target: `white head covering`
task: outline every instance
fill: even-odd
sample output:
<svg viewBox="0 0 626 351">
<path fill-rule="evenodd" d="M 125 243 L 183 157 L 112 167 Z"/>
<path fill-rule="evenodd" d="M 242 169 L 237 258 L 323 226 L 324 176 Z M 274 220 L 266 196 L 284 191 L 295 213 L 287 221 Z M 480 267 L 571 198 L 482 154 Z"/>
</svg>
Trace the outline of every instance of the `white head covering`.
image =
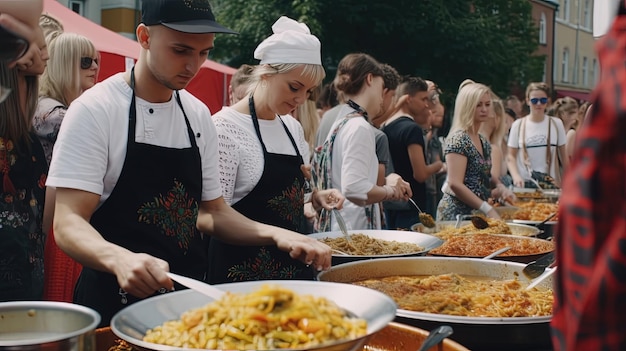
<svg viewBox="0 0 626 351">
<path fill-rule="evenodd" d="M 254 58 L 260 60 L 260 64 L 280 64 L 285 63 L 314 64 L 321 65 L 321 44 L 318 38 L 311 34 L 307 25 L 296 21 L 282 15 L 274 24 L 272 28 L 274 34 L 267 38 L 259 44 L 254 53 Z"/>
</svg>

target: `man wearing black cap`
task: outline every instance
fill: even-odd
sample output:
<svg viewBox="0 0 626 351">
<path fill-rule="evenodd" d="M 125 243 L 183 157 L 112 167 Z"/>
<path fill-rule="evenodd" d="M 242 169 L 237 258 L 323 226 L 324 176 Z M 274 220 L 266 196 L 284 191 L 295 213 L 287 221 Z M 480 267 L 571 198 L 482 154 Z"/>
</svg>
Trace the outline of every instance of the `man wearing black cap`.
<svg viewBox="0 0 626 351">
<path fill-rule="evenodd" d="M 195 75 L 213 47 L 215 33 L 235 33 L 216 22 L 208 2 L 199 0 L 144 0 L 142 4 L 142 21 L 135 31 L 142 50 L 132 72 L 120 73 L 93 87 L 72 103 L 66 114 L 55 148 L 47 185 L 56 188 L 55 236 L 60 247 L 85 267 L 75 289 L 75 302 L 94 308 L 103 315 L 102 325 L 107 325 L 115 312 L 138 299 L 173 289 L 173 284 L 165 272 L 170 271 L 202 280 L 206 279 L 208 238 L 204 233 L 209 233 L 229 243 L 248 245 L 276 245 L 293 257 L 322 270 L 330 266 L 330 249 L 317 241 L 290 231 L 254 222 L 237 213 L 223 201 L 219 179 L 216 131 L 207 107 L 183 89 Z"/>
</svg>

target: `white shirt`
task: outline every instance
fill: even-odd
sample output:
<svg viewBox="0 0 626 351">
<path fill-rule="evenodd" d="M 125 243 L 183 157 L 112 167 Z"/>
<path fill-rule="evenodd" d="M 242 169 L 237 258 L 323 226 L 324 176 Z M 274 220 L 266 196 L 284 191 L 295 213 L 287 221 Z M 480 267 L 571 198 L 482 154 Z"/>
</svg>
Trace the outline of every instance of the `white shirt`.
<svg viewBox="0 0 626 351">
<path fill-rule="evenodd" d="M 132 91 L 123 78 L 123 73 L 119 73 L 96 85 L 84 93 L 71 104 L 64 118 L 53 153 L 51 165 L 46 185 L 53 187 L 62 187 L 82 190 L 101 195 L 99 206 L 107 199 L 113 190 L 121 173 L 126 154 L 127 144 L 129 110 Z M 173 93 L 171 101 L 163 103 L 151 103 L 136 97 L 137 110 L 135 138 L 136 142 L 171 148 L 186 148 L 191 146 L 184 117 Z M 202 162 L 202 202 L 221 197 L 217 159 L 217 135 L 208 108 L 199 100 L 186 91 L 181 90 L 180 95 L 182 103 L 194 133 L 201 135 L 196 139 Z"/>
<path fill-rule="evenodd" d="M 225 201 L 230 204 L 236 203 L 252 191 L 259 181 L 263 173 L 264 163 L 263 150 L 250 115 L 238 112 L 230 107 L 225 107 L 213 116 L 218 136 L 219 165 L 220 179 Z M 298 121 L 289 115 L 271 120 L 258 119 L 262 139 L 269 153 L 292 155 L 297 155 L 280 119 L 287 127 L 294 139 L 305 164 L 309 164 L 310 152 L 302 127 Z"/>
<path fill-rule="evenodd" d="M 346 197 L 355 198 L 363 200 L 367 200 L 367 194 L 376 184 L 378 169 L 378 161 L 375 150 L 375 136 L 373 128 L 363 117 L 352 117 L 338 132 L 334 142 L 331 167 L 332 187 L 340 190 Z M 354 230 L 369 228 L 364 208 L 346 199 L 341 213 L 348 228 Z M 374 204 L 371 209 L 375 219 L 373 224 L 375 229 L 381 229 L 379 204 Z M 331 132 L 336 126 L 351 109 L 347 107 L 340 113 L 340 117 L 331 128 Z M 333 218 L 331 231 L 339 230 L 337 223 Z"/>
<path fill-rule="evenodd" d="M 524 179 L 528 179 L 532 177 L 528 171 L 524 161 L 524 154 L 522 146 L 524 143 L 528 154 L 531 170 L 548 174 L 554 178 L 556 177 L 556 171 L 558 147 L 566 144 L 566 137 L 564 127 L 561 120 L 553 117 L 545 116 L 542 122 L 534 122 L 528 117 L 516 120 L 512 125 L 508 141 L 508 147 L 518 149 L 517 160 L 517 165 L 520 176 Z M 553 122 L 550 128 L 551 166 L 549 171 L 546 160 L 548 127 L 551 119 Z M 525 133 L 521 132 L 521 122 L 526 119 L 525 126 Z M 522 134 L 525 134 L 525 140 L 522 140 Z"/>
</svg>

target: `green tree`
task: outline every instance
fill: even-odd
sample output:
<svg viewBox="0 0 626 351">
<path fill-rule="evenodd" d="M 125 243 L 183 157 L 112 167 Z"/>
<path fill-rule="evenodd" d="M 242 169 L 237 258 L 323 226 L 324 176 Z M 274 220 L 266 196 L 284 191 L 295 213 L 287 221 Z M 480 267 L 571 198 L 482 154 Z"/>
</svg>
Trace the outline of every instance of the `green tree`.
<svg viewBox="0 0 626 351">
<path fill-rule="evenodd" d="M 243 63 L 256 63 L 252 54 L 257 44 L 271 33 L 271 25 L 281 14 L 306 22 L 322 43 L 323 56 L 329 79 L 333 78 L 337 63 L 346 54 L 352 52 L 365 52 L 397 68 L 401 74 L 416 75 L 436 81 L 445 91 L 455 93 L 460 82 L 467 77 L 489 85 L 500 95 L 507 95 L 513 85 L 525 86 L 528 82 L 542 79 L 544 57 L 532 56 L 538 45 L 538 30 L 531 17 L 531 5 L 529 0 L 397 0 L 389 1 L 367 0 L 214 0 L 214 6 L 219 20 L 240 32 L 240 36 L 218 36 L 216 58 L 235 67 Z"/>
</svg>

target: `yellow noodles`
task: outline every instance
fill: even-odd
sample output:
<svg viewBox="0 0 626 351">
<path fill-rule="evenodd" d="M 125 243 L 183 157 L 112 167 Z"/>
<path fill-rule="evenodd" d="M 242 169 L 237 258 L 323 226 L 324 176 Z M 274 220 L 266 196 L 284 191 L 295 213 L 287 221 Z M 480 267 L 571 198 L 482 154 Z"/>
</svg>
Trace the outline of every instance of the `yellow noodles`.
<svg viewBox="0 0 626 351">
<path fill-rule="evenodd" d="M 147 332 L 144 341 L 178 347 L 216 349 L 247 350 L 263 350 L 293 348 L 304 349 L 341 340 L 349 340 L 365 335 L 367 328 L 366 321 L 362 319 L 347 317 L 343 311 L 331 301 L 324 298 L 297 294 L 291 290 L 272 285 L 264 285 L 259 290 L 246 294 L 227 293 L 222 299 L 210 303 L 203 307 L 185 312 L 179 320 L 169 321 Z"/>
<path fill-rule="evenodd" d="M 489 227 L 485 229 L 477 229 L 472 223 L 459 227 L 461 228 L 454 228 L 454 225 L 446 226 L 448 225 L 441 225 L 442 229 L 439 232 L 432 234 L 442 239 L 446 240 L 453 236 L 457 235 L 474 234 L 480 233 L 481 234 L 512 234 L 511 229 L 506 223 L 506 221 L 489 218 L 485 218 L 488 223 L 489 223 Z"/>
<path fill-rule="evenodd" d="M 525 285 L 516 280 L 498 280 L 487 278 L 466 277 L 455 274 L 448 274 L 435 276 L 394 276 L 376 279 L 371 279 L 352 283 L 380 291 L 392 297 L 401 309 L 420 312 L 475 317 L 525 317 L 548 316 L 552 314 L 553 293 L 551 289 L 540 290 L 536 288 L 526 291 Z"/>
<path fill-rule="evenodd" d="M 334 249 L 354 255 L 381 255 L 406 254 L 419 252 L 424 250 L 424 248 L 418 245 L 411 243 L 385 240 L 373 238 L 363 234 L 351 234 L 350 237 L 354 245 L 354 247 L 347 242 L 345 238 L 341 237 L 333 238 L 325 238 L 320 240 Z"/>
</svg>

